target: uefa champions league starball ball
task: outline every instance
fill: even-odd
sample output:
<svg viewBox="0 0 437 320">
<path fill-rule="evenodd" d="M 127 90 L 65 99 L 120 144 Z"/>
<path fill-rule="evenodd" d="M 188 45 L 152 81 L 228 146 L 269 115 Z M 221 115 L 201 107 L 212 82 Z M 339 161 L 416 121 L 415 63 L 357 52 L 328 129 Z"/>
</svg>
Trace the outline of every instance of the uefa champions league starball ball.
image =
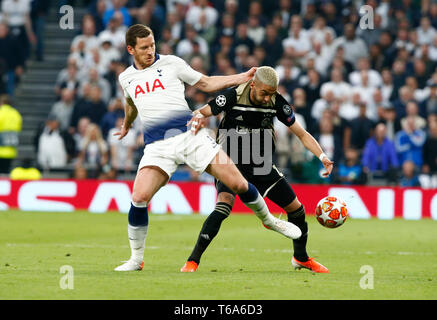
<svg viewBox="0 0 437 320">
<path fill-rule="evenodd" d="M 315 213 L 317 221 L 323 226 L 329 228 L 336 228 L 344 224 L 348 216 L 348 210 L 344 201 L 338 197 L 334 196 L 327 196 L 320 200 L 316 207 Z"/>
</svg>

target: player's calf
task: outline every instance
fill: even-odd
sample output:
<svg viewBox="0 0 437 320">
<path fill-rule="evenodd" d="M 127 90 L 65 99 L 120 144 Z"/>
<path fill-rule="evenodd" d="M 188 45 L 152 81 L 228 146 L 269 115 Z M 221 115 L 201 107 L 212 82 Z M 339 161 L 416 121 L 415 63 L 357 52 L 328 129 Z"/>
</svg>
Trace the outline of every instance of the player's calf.
<svg viewBox="0 0 437 320">
<path fill-rule="evenodd" d="M 128 216 L 128 234 L 131 251 L 131 256 L 129 260 L 124 264 L 120 266 L 115 269 L 117 271 L 126 271 L 141 270 L 144 264 L 143 260 L 145 245 L 145 240 L 147 235 L 148 227 L 148 202 L 139 202 L 141 203 L 132 202 L 131 205 Z"/>
<path fill-rule="evenodd" d="M 128 216 L 128 234 L 131 247 L 131 259 L 138 263 L 141 263 L 143 259 L 145 244 L 145 240 L 147 235 L 149 218 L 148 220 L 148 203 L 146 202 L 135 203 L 133 202 L 130 209 Z"/>
<path fill-rule="evenodd" d="M 192 261 L 199 265 L 201 256 L 218 233 L 221 225 L 224 220 L 229 216 L 232 209 L 231 205 L 225 202 L 218 202 L 214 210 L 208 217 L 205 221 L 203 225 L 197 240 L 195 247 L 187 261 Z"/>
<path fill-rule="evenodd" d="M 298 260 L 304 262 L 308 260 L 308 256 L 306 251 L 306 247 L 308 235 L 308 225 L 305 219 L 305 210 L 302 204 L 298 209 L 287 213 L 288 221 L 299 227 L 302 233 L 301 237 L 297 239 L 293 239 L 294 257 Z"/>
</svg>

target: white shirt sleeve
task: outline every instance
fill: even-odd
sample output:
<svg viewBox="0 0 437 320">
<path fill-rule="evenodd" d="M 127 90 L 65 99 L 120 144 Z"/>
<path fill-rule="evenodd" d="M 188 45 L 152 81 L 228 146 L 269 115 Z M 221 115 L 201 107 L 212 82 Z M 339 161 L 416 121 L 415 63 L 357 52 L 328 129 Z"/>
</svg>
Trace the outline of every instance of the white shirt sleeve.
<svg viewBox="0 0 437 320">
<path fill-rule="evenodd" d="M 197 83 L 203 75 L 203 74 L 191 68 L 184 60 L 180 58 L 175 56 L 175 66 L 177 77 L 184 82 L 185 82 L 192 86 L 193 85 Z"/>
<path fill-rule="evenodd" d="M 125 98 L 128 99 L 130 98 L 129 94 L 123 87 L 123 93 Z"/>
<path fill-rule="evenodd" d="M 125 85 L 121 79 L 120 75 L 119 77 L 119 83 L 122 89 L 124 96 L 126 99 L 130 98 L 129 94 L 126 89 L 125 86 Z"/>
</svg>

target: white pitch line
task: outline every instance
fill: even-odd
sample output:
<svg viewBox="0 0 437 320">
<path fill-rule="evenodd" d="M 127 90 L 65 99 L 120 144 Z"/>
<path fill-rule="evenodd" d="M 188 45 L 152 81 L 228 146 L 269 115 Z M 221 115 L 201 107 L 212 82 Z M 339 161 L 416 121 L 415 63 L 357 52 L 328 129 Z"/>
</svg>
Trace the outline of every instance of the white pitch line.
<svg viewBox="0 0 437 320">
<path fill-rule="evenodd" d="M 56 247 L 79 248 L 129 248 L 129 245 L 120 245 L 116 246 L 112 245 L 81 243 L 53 244 L 17 243 L 5 243 L 6 247 Z M 430 252 L 412 252 L 404 251 L 386 252 L 366 251 L 362 252 L 356 251 L 342 251 L 336 253 L 347 254 L 364 254 L 368 255 L 385 254 L 392 254 L 404 256 L 406 255 L 431 256 L 437 256 L 437 251 L 436 253 Z M 293 253 L 293 249 L 266 249 L 252 248 L 248 248 L 244 250 L 251 252 L 280 253 Z M 161 250 L 174 249 L 177 247 L 171 246 L 146 246 L 146 250 Z M 220 248 L 214 248 L 214 250 L 232 251 L 238 249 L 231 247 L 224 247 Z M 312 254 L 319 254 L 324 252 L 318 250 L 310 250 Z M 190 250 L 193 248 L 188 246 L 183 248 L 185 250 Z"/>
<path fill-rule="evenodd" d="M 6 243 L 7 248 L 8 247 L 54 247 L 83 248 L 129 248 L 129 246 L 127 245 L 113 246 L 114 245 L 93 244 L 46 244 L 24 243 Z"/>
</svg>

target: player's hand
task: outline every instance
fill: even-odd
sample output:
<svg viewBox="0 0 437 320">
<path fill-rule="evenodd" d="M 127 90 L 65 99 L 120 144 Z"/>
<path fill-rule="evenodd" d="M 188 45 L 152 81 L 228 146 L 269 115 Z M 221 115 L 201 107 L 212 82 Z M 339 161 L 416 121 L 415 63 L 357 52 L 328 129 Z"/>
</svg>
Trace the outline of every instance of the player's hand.
<svg viewBox="0 0 437 320">
<path fill-rule="evenodd" d="M 254 76 L 257 69 L 256 67 L 252 67 L 251 69 L 246 72 L 242 74 L 242 80 L 240 84 L 243 83 L 244 83 L 252 79 Z"/>
<path fill-rule="evenodd" d="M 125 127 L 127 126 L 122 125 L 120 129 L 121 130 L 116 132 L 112 135 L 117 136 L 119 136 L 118 140 L 120 140 L 124 138 L 127 134 L 129 132 L 129 128 Z"/>
<path fill-rule="evenodd" d="M 190 126 L 191 124 L 191 130 L 194 135 L 196 135 L 199 130 L 203 128 L 207 125 L 207 118 L 205 118 L 202 114 L 198 113 L 197 112 L 187 124 L 187 126 Z"/>
<path fill-rule="evenodd" d="M 327 178 L 331 173 L 333 169 L 333 166 L 334 162 L 330 160 L 327 156 L 324 156 L 321 160 L 322 163 L 326 171 L 322 173 L 322 177 Z"/>
</svg>

